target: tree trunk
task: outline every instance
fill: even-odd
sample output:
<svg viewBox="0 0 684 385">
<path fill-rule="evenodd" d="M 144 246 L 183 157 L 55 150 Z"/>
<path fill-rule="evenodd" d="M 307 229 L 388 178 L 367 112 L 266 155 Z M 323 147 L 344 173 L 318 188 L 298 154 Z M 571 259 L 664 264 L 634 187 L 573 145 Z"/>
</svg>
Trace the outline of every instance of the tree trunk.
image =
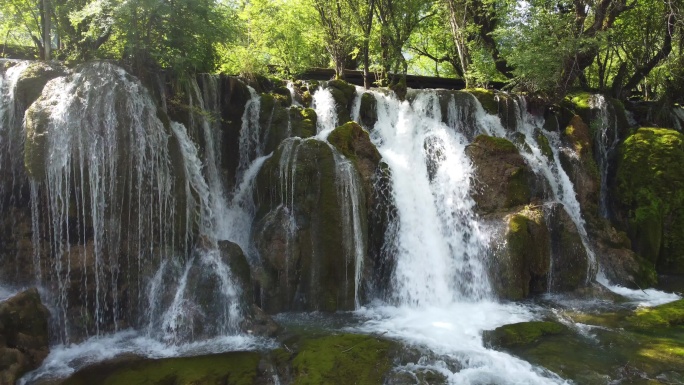
<svg viewBox="0 0 684 385">
<path fill-rule="evenodd" d="M 51 19 L 50 15 L 51 13 L 50 4 L 50 0 L 42 0 L 41 5 L 41 13 L 43 33 L 42 35 L 43 41 L 43 60 L 51 60 Z"/>
</svg>

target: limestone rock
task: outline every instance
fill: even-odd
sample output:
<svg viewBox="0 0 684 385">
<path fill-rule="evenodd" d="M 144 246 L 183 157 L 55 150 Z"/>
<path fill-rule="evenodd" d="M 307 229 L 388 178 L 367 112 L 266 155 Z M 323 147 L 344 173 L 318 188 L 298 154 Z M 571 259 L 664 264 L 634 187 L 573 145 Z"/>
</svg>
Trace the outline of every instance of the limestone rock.
<svg viewBox="0 0 684 385">
<path fill-rule="evenodd" d="M 42 304 L 37 290 L 33 288 L 18 294 L 0 304 L 0 384 L 12 384 L 25 373 L 38 367 L 49 353 L 48 326 L 49 312 L 46 307 Z"/>
<path fill-rule="evenodd" d="M 473 197 L 477 205 L 478 212 L 487 213 L 529 203 L 531 197 L 529 181 L 533 174 L 513 143 L 505 139 L 479 135 L 467 149 L 466 152 L 474 164 L 475 172 L 475 180 Z"/>
</svg>

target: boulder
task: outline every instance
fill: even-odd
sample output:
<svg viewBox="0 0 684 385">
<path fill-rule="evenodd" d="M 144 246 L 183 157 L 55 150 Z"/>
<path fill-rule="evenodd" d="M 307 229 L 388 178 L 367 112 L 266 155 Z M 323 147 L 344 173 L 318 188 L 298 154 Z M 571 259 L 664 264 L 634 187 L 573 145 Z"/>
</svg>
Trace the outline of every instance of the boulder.
<svg viewBox="0 0 684 385">
<path fill-rule="evenodd" d="M 529 184 L 533 174 L 513 143 L 505 139 L 480 135 L 467 147 L 466 152 L 472 161 L 475 169 L 474 191 L 473 196 L 479 213 L 487 213 L 530 203 L 531 194 Z"/>
<path fill-rule="evenodd" d="M 49 352 L 48 325 L 49 311 L 41 302 L 38 291 L 34 288 L 20 293 L 0 303 L 0 384 L 13 384 L 25 373 L 39 367 Z"/>
<path fill-rule="evenodd" d="M 273 156 L 264 163 L 257 177 L 255 192 L 257 212 L 253 227 L 254 242 L 261 261 L 261 269 L 256 273 L 261 295 L 259 302 L 265 311 L 270 314 L 285 311 L 323 311 L 350 310 L 354 308 L 355 290 L 354 279 L 354 259 L 346 254 L 342 212 L 342 199 L 338 199 L 337 166 L 334 154 L 329 144 L 315 139 L 304 140 L 295 138 L 285 140 L 278 148 Z"/>
<path fill-rule="evenodd" d="M 588 285 L 589 257 L 582 241 L 581 235 L 572 219 L 561 203 L 552 203 L 544 207 L 545 218 L 549 228 L 551 244 L 550 291 L 555 292 L 572 291 Z"/>
<path fill-rule="evenodd" d="M 377 113 L 377 101 L 372 93 L 364 92 L 361 96 L 359 116 L 360 122 L 358 122 L 368 129 L 372 130 L 378 118 Z"/>
<path fill-rule="evenodd" d="M 16 101 L 24 108 L 28 108 L 40 95 L 44 87 L 48 81 L 57 77 L 67 75 L 67 69 L 60 64 L 53 62 L 36 61 L 31 63 L 22 73 L 16 84 Z"/>
<path fill-rule="evenodd" d="M 684 135 L 674 130 L 651 128 L 640 128 L 637 132 L 627 138 L 620 148 L 617 175 L 617 184 L 614 193 L 619 202 L 618 215 L 632 240 L 633 249 L 641 256 L 655 265 L 659 273 L 674 274 L 684 274 L 684 170 L 681 166 L 684 162 Z"/>
<path fill-rule="evenodd" d="M 506 226 L 504 236 L 505 242 L 495 249 L 492 275 L 491 279 L 496 292 L 503 298 L 511 300 L 517 300 L 525 298 L 531 294 L 539 294 L 547 291 L 547 278 L 550 266 L 550 255 L 551 239 L 541 207 L 528 206 L 515 213 L 507 215 L 504 219 Z"/>
<path fill-rule="evenodd" d="M 356 88 L 352 85 L 341 80 L 333 80 L 327 83 L 327 86 L 332 95 L 336 105 L 336 111 L 338 118 L 338 122 L 341 124 L 351 121 L 351 117 L 350 112 L 356 92 Z"/>
</svg>

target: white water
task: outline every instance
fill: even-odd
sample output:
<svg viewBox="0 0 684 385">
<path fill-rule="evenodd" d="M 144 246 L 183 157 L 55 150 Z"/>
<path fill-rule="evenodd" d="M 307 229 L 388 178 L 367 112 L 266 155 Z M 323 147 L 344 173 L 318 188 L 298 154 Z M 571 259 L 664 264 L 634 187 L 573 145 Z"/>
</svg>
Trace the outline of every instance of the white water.
<svg viewBox="0 0 684 385">
<path fill-rule="evenodd" d="M 576 227 L 588 257 L 587 281 L 593 280 L 599 268 L 597 262 L 595 254 L 590 244 L 585 222 L 582 216 L 580 204 L 578 200 L 571 180 L 561 164 L 560 152 L 565 151 L 572 156 L 576 156 L 574 150 L 565 147 L 558 132 L 550 132 L 543 129 L 543 120 L 528 113 L 524 97 L 516 98 L 515 105 L 518 110 L 516 127 L 518 132 L 524 133 L 525 141 L 531 152 L 527 152 L 523 146 L 518 146 L 520 153 L 525 159 L 535 174 L 543 176 L 551 188 L 552 196 L 548 197 L 553 201 L 561 203 Z M 539 134 L 543 135 L 549 143 L 553 156 L 551 160 L 542 153 L 541 147 L 535 138 Z"/>
<path fill-rule="evenodd" d="M 423 92 L 418 95 L 413 103 L 401 102 L 392 97 L 376 93 L 378 120 L 372 134 L 372 139 L 391 170 L 393 196 L 398 212 L 397 232 L 393 249 L 397 251 L 392 291 L 395 303 L 419 307 L 430 305 L 448 305 L 457 300 L 478 300 L 489 297 L 491 292 L 483 262 L 486 239 L 473 212 L 474 202 L 470 196 L 472 165 L 465 153 L 466 140 L 463 136 L 442 123 L 439 102 L 435 93 Z"/>
<path fill-rule="evenodd" d="M 535 319 L 534 313 L 524 306 L 513 304 L 504 305 L 489 301 L 455 302 L 445 306 L 435 307 L 431 306 L 417 308 L 408 306 L 392 307 L 377 307 L 360 310 L 359 314 L 370 319 L 359 330 L 402 340 L 419 347 L 427 347 L 443 361 L 457 362 L 463 368 L 455 371 L 437 361 L 423 360 L 394 369 L 412 371 L 421 367 L 437 371 L 446 377 L 449 384 L 495 384 L 499 385 L 516 384 L 560 384 L 566 382 L 554 374 L 508 354 L 486 348 L 482 342 L 482 330 L 490 330 L 506 324 L 527 321 Z"/>
<path fill-rule="evenodd" d="M 167 344 L 139 333 L 133 330 L 126 330 L 105 336 L 92 338 L 80 344 L 62 345 L 53 346 L 48 356 L 40 368 L 25 375 L 19 380 L 19 385 L 28 385 L 43 380 L 63 378 L 88 365 L 117 357 L 126 354 L 133 354 L 149 358 L 161 358 L 189 356 L 235 351 L 270 349 L 277 347 L 271 340 L 245 335 L 222 336 L 202 341 L 185 344 L 180 346 Z"/>
<path fill-rule="evenodd" d="M 336 104 L 331 92 L 326 88 L 321 87 L 312 95 L 312 106 L 315 110 L 317 114 L 317 138 L 324 141 L 327 140 L 328 135 L 338 126 L 338 119 L 336 111 Z"/>
</svg>

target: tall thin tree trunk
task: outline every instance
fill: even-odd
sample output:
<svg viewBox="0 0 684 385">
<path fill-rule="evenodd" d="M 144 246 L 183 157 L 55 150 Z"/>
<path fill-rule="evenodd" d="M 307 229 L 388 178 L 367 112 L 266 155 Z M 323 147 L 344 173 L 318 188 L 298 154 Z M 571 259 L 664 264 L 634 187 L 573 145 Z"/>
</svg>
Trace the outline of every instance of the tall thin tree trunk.
<svg viewBox="0 0 684 385">
<path fill-rule="evenodd" d="M 51 17 L 50 0 L 42 0 L 42 10 L 41 14 L 43 21 L 42 19 L 43 35 L 42 33 L 43 41 L 44 54 L 43 56 L 44 60 L 51 60 Z"/>
</svg>

